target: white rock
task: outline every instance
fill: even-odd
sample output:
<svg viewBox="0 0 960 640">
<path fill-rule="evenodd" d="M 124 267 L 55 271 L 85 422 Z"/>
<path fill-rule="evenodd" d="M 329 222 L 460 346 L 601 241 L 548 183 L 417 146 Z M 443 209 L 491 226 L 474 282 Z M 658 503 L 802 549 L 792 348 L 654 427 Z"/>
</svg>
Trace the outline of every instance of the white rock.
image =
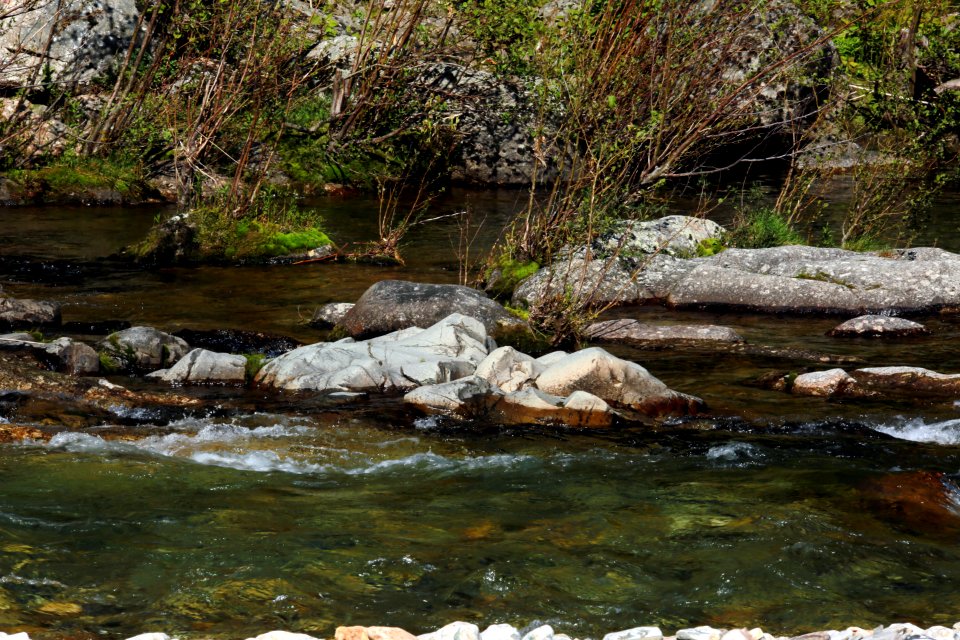
<svg viewBox="0 0 960 640">
<path fill-rule="evenodd" d="M 569 354 L 564 351 L 553 351 L 537 358 L 536 361 L 545 367 L 547 367 L 561 360 Z"/>
<path fill-rule="evenodd" d="M 793 383 L 792 392 L 797 395 L 827 397 L 837 394 L 845 387 L 856 384 L 856 380 L 839 367 L 829 370 L 802 374 L 796 377 Z"/>
<path fill-rule="evenodd" d="M 26 632 L 21 632 L 13 634 L 7 634 L 0 631 L 0 640 L 31 640 Z"/>
<path fill-rule="evenodd" d="M 171 640 L 170 636 L 164 633 L 158 632 L 150 632 L 146 633 L 140 634 L 127 639 L 128 640 Z"/>
<path fill-rule="evenodd" d="M 295 633 L 279 630 L 269 631 L 253 638 L 249 638 L 246 640 L 318 640 L 317 638 L 305 634 Z"/>
<path fill-rule="evenodd" d="M 530 356 L 522 353 L 511 347 L 505 346 L 492 351 L 477 367 L 476 375 L 499 387 L 507 393 L 517 391 L 534 379 L 544 370 L 545 366 Z"/>
<path fill-rule="evenodd" d="M 408 392 L 404 397 L 404 402 L 428 413 L 452 414 L 462 417 L 482 417 L 503 395 L 502 391 L 490 385 L 487 381 L 475 376 L 471 376 L 446 383 L 424 386 Z"/>
<path fill-rule="evenodd" d="M 723 634 L 720 640 L 754 640 L 749 631 L 745 629 L 732 629 Z"/>
<path fill-rule="evenodd" d="M 173 367 L 148 374 L 147 378 L 155 378 L 171 383 L 244 383 L 246 375 L 246 360 L 243 356 L 214 352 L 202 349 L 193 349 L 177 362 Z"/>
<path fill-rule="evenodd" d="M 655 640 L 663 637 L 662 631 L 658 627 L 652 626 L 642 626 L 625 630 L 609 633 L 604 636 L 603 640 Z"/>
<path fill-rule="evenodd" d="M 495 624 L 487 627 L 480 635 L 480 640 L 521 640 L 520 632 L 514 627 L 508 624 Z"/>
<path fill-rule="evenodd" d="M 418 640 L 480 640 L 480 635 L 479 628 L 474 624 L 458 621 L 449 624 L 436 631 L 418 636 Z"/>
<path fill-rule="evenodd" d="M 929 628 L 925 631 L 925 635 L 936 640 L 955 640 L 957 636 L 954 629 L 950 629 L 942 626 L 934 626 Z"/>
<path fill-rule="evenodd" d="M 554 630 L 550 625 L 542 625 L 530 631 L 523 636 L 522 640 L 553 640 L 555 635 Z"/>
<path fill-rule="evenodd" d="M 720 640 L 725 631 L 720 629 L 716 629 L 709 626 L 698 626 L 698 627 L 679 630 L 676 635 L 677 640 Z"/>
</svg>

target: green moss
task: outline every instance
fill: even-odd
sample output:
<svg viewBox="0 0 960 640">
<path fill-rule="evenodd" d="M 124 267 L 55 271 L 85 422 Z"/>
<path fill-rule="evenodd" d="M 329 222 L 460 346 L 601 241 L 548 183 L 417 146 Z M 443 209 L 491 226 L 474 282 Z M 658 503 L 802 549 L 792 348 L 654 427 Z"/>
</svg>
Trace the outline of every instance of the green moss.
<svg viewBox="0 0 960 640">
<path fill-rule="evenodd" d="M 281 256 L 293 254 L 332 244 L 330 238 L 322 231 L 314 226 L 300 231 L 288 232 L 277 232 L 270 234 L 264 234 L 263 240 L 256 247 L 256 254 L 267 256 Z"/>
<path fill-rule="evenodd" d="M 245 369 L 245 376 L 248 381 L 252 381 L 266 362 L 266 357 L 262 354 L 245 354 L 244 356 L 246 360 Z"/>
<path fill-rule="evenodd" d="M 807 280 L 813 280 L 842 286 L 851 289 L 856 288 L 851 284 L 835 277 L 825 272 L 819 270 L 814 273 L 810 273 L 803 271 L 796 275 L 796 279 Z"/>
<path fill-rule="evenodd" d="M 513 315 L 520 319 L 528 322 L 530 319 L 530 314 L 528 310 L 520 307 L 516 307 L 509 305 L 505 305 L 505 309 Z"/>
<path fill-rule="evenodd" d="M 697 257 L 708 257 L 718 254 L 727 248 L 721 239 L 717 238 L 706 238 L 698 243 L 696 254 Z"/>
<path fill-rule="evenodd" d="M 122 370 L 122 366 L 120 362 L 105 351 L 98 353 L 99 359 L 101 373 L 110 374 L 116 373 Z"/>
<path fill-rule="evenodd" d="M 124 159 L 113 157 L 109 158 L 81 157 L 67 155 L 46 166 L 35 169 L 10 171 L 6 175 L 16 188 L 33 198 L 49 200 L 72 200 L 89 201 L 118 197 L 123 200 L 138 199 L 143 193 L 143 177 L 141 168 L 137 164 Z"/>
<path fill-rule="evenodd" d="M 540 264 L 535 261 L 519 261 L 507 255 L 503 255 L 487 270 L 485 276 L 495 297 L 509 297 L 520 282 L 536 273 L 540 268 Z"/>
</svg>

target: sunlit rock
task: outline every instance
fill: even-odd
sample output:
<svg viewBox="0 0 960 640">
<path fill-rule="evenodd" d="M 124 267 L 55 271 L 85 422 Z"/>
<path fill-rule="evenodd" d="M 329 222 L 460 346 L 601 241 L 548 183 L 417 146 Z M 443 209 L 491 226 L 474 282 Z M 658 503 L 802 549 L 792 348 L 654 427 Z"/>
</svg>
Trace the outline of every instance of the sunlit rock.
<svg viewBox="0 0 960 640">
<path fill-rule="evenodd" d="M 522 640 L 553 640 L 555 636 L 554 629 L 549 625 L 542 625 L 531 630 L 524 635 L 523 634 Z"/>
<path fill-rule="evenodd" d="M 680 629 L 676 634 L 676 640 L 719 640 L 725 631 L 707 626 L 699 626 L 694 628 Z"/>
<path fill-rule="evenodd" d="M 508 624 L 495 624 L 487 627 L 481 634 L 481 640 L 521 640 L 521 634 L 516 628 Z"/>
<path fill-rule="evenodd" d="M 172 384 L 199 383 L 241 384 L 245 381 L 246 373 L 246 360 L 243 356 L 220 353 L 199 349 L 193 349 L 182 358 L 171 368 L 157 371 L 147 375 L 148 378 L 155 378 Z"/>
<path fill-rule="evenodd" d="M 896 317 L 875 315 L 858 316 L 843 323 L 826 333 L 830 337 L 905 337 L 930 334 L 922 324 L 905 319 Z"/>
<path fill-rule="evenodd" d="M 261 634 L 253 638 L 249 638 L 246 640 L 318 640 L 317 638 L 305 634 L 288 632 L 286 631 L 276 630 Z"/>
<path fill-rule="evenodd" d="M 631 319 L 618 319 L 591 324 L 585 331 L 585 337 L 598 342 L 620 342 L 649 347 L 662 347 L 692 345 L 727 344 L 740 343 L 745 340 L 730 327 L 711 325 L 655 325 Z"/>
<path fill-rule="evenodd" d="M 61 308 L 59 303 L 26 299 L 18 299 L 0 296 L 0 327 L 27 327 L 59 325 L 61 321 Z"/>
<path fill-rule="evenodd" d="M 325 329 L 331 328 L 341 322 L 346 314 L 354 307 L 354 303 L 339 302 L 341 303 L 329 303 L 319 306 L 314 312 L 309 324 L 314 327 Z"/>
<path fill-rule="evenodd" d="M 458 621 L 449 624 L 436 631 L 429 633 L 417 636 L 418 640 L 480 640 L 480 634 L 479 629 L 476 625 L 469 623 Z"/>
<path fill-rule="evenodd" d="M 171 640 L 170 636 L 164 633 L 158 632 L 150 632 L 137 635 L 127 639 L 128 640 Z"/>
<path fill-rule="evenodd" d="M 545 369 L 544 365 L 528 355 L 522 353 L 511 347 L 507 346 L 494 350 L 478 365 L 475 374 L 508 393 L 519 389 L 537 377 Z"/>
<path fill-rule="evenodd" d="M 846 387 L 856 384 L 856 380 L 848 375 L 843 369 L 836 368 L 825 371 L 813 372 L 799 375 L 793 382 L 792 391 L 795 395 L 816 396 L 830 397 L 842 392 Z"/>
</svg>

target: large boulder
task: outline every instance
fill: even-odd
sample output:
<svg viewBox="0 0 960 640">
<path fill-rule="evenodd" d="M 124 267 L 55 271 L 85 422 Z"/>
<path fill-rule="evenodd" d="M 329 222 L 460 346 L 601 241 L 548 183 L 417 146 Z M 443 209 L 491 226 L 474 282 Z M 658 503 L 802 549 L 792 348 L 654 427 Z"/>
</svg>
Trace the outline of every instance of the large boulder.
<svg viewBox="0 0 960 640">
<path fill-rule="evenodd" d="M 525 324 L 483 293 L 465 286 L 416 283 L 396 280 L 384 280 L 371 286 L 342 318 L 339 324 L 350 336 L 358 339 L 367 338 L 411 327 L 429 327 L 451 314 L 456 313 L 476 318 L 484 327 L 486 332 L 495 337 L 502 332 L 508 332 L 525 326 Z"/>
<path fill-rule="evenodd" d="M 0 64 L 0 87 L 11 89 L 19 88 L 28 83 L 35 84 L 48 79 L 60 86 L 89 85 L 118 65 L 136 31 L 139 12 L 135 0 L 101 0 L 95 3 L 84 0 L 25 0 L 19 3 L 21 10 L 8 13 L 12 16 L 0 21 L 0 50 L 3 54 Z"/>
<path fill-rule="evenodd" d="M 136 326 L 112 334 L 98 344 L 101 362 L 110 372 L 128 371 L 132 372 L 153 371 L 167 367 L 179 361 L 189 350 L 189 345 L 182 339 L 151 327 Z"/>
<path fill-rule="evenodd" d="M 483 325 L 477 319 L 459 314 L 452 314 L 426 329 L 409 328 L 362 342 L 347 339 L 332 343 L 319 343 L 299 348 L 273 359 L 261 368 L 255 380 L 261 385 L 291 391 L 406 391 L 421 385 L 450 381 L 472 374 L 478 364 L 487 354 L 487 336 Z"/>
<path fill-rule="evenodd" d="M 12 298 L 8 297 L 0 297 L 0 327 L 27 327 L 59 325 L 61 321 L 61 308 L 59 303 L 54 302 Z"/>
<path fill-rule="evenodd" d="M 173 384 L 184 384 L 188 383 L 197 384 L 207 383 L 222 384 L 243 384 L 246 377 L 246 358 L 242 356 L 215 352 L 196 348 L 189 352 L 172 367 L 152 372 L 146 377 L 158 379 Z"/>
</svg>

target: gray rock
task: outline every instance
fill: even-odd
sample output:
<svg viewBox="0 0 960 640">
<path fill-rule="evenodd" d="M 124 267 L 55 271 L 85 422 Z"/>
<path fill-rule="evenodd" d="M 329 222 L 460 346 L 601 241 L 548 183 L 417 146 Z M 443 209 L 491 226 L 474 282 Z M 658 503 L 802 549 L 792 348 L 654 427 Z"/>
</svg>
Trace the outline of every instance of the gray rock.
<svg viewBox="0 0 960 640">
<path fill-rule="evenodd" d="M 592 244 L 599 257 L 621 254 L 628 256 L 639 256 L 660 253 L 682 258 L 696 257 L 701 244 L 709 240 L 721 240 L 726 230 L 713 221 L 697 217 L 678 215 L 670 215 L 656 220 L 639 222 L 629 221 L 621 221 Z"/>
<path fill-rule="evenodd" d="M 245 380 L 246 374 L 246 360 L 243 356 L 220 353 L 199 349 L 193 349 L 177 362 L 173 367 L 148 374 L 148 378 L 155 378 L 172 384 L 199 383 L 243 384 Z"/>
<path fill-rule="evenodd" d="M 197 246 L 195 241 L 197 228 L 189 213 L 184 213 L 173 216 L 154 228 L 143 242 L 133 247 L 124 248 L 123 252 L 131 255 L 139 262 L 152 265 L 172 265 L 190 262 L 194 257 Z"/>
<path fill-rule="evenodd" d="M 59 86 L 87 85 L 117 66 L 135 32 L 138 15 L 135 0 L 104 0 L 97 2 L 82 0 L 64 0 L 60 2 L 40 1 L 26 7 L 25 12 L 14 12 L 14 16 L 0 22 L 0 50 L 4 51 L 5 63 L 0 86 L 14 88 L 24 85 L 35 77 L 38 82 L 46 72 Z M 50 44 L 49 55 L 44 59 L 38 52 L 44 51 L 49 39 Z"/>
<path fill-rule="evenodd" d="M 905 337 L 930 334 L 922 324 L 901 318 L 896 317 L 873 315 L 866 315 L 857 317 L 844 322 L 828 332 L 827 335 L 833 337 Z"/>
<path fill-rule="evenodd" d="M 475 375 L 508 393 L 518 390 L 537 377 L 544 370 L 544 365 L 530 356 L 517 351 L 510 346 L 499 348 L 491 352 L 477 367 Z"/>
<path fill-rule="evenodd" d="M 520 632 L 514 627 L 508 624 L 495 624 L 487 627 L 480 635 L 480 640 L 521 640 Z"/>
<path fill-rule="evenodd" d="M 11 345 L 15 345 L 19 346 L 23 343 L 38 343 L 30 333 L 18 332 L 16 333 L 11 333 L 0 335 L 0 343 L 5 343 Z"/>
<path fill-rule="evenodd" d="M 565 351 L 560 350 L 556 351 L 550 352 L 541 356 L 536 359 L 537 362 L 544 367 L 549 366 L 561 360 L 569 354 Z"/>
<path fill-rule="evenodd" d="M 840 394 L 848 387 L 856 384 L 856 380 L 848 375 L 843 369 L 835 368 L 830 370 L 801 374 L 793 381 L 792 392 L 796 395 L 830 397 Z"/>
<path fill-rule="evenodd" d="M 453 313 L 458 313 L 475 318 L 483 324 L 487 333 L 497 337 L 499 332 L 522 328 L 526 325 L 500 305 L 481 292 L 465 286 L 428 284 L 391 280 L 385 280 L 372 285 L 346 314 L 339 324 L 351 337 L 366 338 L 410 327 L 429 327 Z"/>
<path fill-rule="evenodd" d="M 102 362 L 108 361 L 115 371 L 153 371 L 167 367 L 179 361 L 189 350 L 189 345 L 181 339 L 151 327 L 135 326 L 112 334 L 98 344 L 98 348 L 103 357 Z"/>
<path fill-rule="evenodd" d="M 74 375 L 94 375 L 98 373 L 100 368 L 99 357 L 96 351 L 89 345 L 66 337 L 62 337 L 44 346 L 44 350 L 59 361 L 58 370 L 62 372 Z"/>
<path fill-rule="evenodd" d="M 485 330 L 478 320 L 458 314 L 452 314 L 426 329 L 410 328 L 363 342 L 355 342 L 349 339 L 333 343 L 320 343 L 298 348 L 266 363 L 257 375 L 256 381 L 260 384 L 286 390 L 337 391 L 406 391 L 421 385 L 442 383 L 472 374 L 478 364 L 487 355 Z"/>
<path fill-rule="evenodd" d="M 545 392 L 560 396 L 567 396 L 577 390 L 586 391 L 615 406 L 627 408 L 649 417 L 657 417 L 667 415 L 684 415 L 700 410 L 703 405 L 701 400 L 673 391 L 639 365 L 613 356 L 602 349 L 594 347 L 573 353 L 546 368 L 535 381 L 536 387 Z"/>
<path fill-rule="evenodd" d="M 606 634 L 602 640 L 656 640 L 663 637 L 661 630 L 657 627 L 648 627 L 638 627 L 626 630 Z"/>
<path fill-rule="evenodd" d="M 331 328 L 340 323 L 346 314 L 354 307 L 353 303 L 342 303 L 330 303 L 322 305 L 316 309 L 309 323 L 310 326 L 326 329 Z"/>
<path fill-rule="evenodd" d="M 503 396 L 503 392 L 483 379 L 475 376 L 472 376 L 444 383 L 424 386 L 408 392 L 404 397 L 404 402 L 426 413 L 452 416 L 464 419 L 474 419 L 486 417 Z"/>
<path fill-rule="evenodd" d="M 449 624 L 436 631 L 429 633 L 417 636 L 418 640 L 480 640 L 480 634 L 479 629 L 476 625 L 469 623 L 458 621 Z"/>
<path fill-rule="evenodd" d="M 676 635 L 676 640 L 720 640 L 721 636 L 725 633 L 725 630 L 713 628 L 709 626 L 698 626 L 698 627 L 679 630 Z"/>
<path fill-rule="evenodd" d="M 61 308 L 59 304 L 54 302 L 0 297 L 0 326 L 17 327 L 28 326 L 55 326 L 61 324 Z"/>
<path fill-rule="evenodd" d="M 599 342 L 623 342 L 648 347 L 664 347 L 681 345 L 726 344 L 743 343 L 744 339 L 731 328 L 717 325 L 654 325 L 631 319 L 618 319 L 591 324 L 585 331 L 585 337 Z"/>
</svg>

